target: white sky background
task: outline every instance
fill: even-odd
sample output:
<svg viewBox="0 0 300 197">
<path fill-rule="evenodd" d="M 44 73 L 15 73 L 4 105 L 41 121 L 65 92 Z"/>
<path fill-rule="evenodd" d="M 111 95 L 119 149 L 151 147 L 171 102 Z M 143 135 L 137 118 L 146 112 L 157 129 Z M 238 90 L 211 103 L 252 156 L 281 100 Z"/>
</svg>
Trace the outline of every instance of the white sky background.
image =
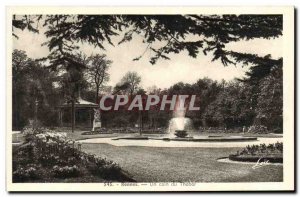
<svg viewBox="0 0 300 197">
<path fill-rule="evenodd" d="M 148 44 L 142 43 L 142 38 L 138 35 L 133 37 L 132 41 L 127 42 L 120 45 L 116 44 L 122 39 L 121 35 L 114 38 L 113 39 L 115 46 L 104 44 L 106 51 L 88 44 L 82 44 L 80 50 L 87 55 L 102 53 L 106 54 L 108 59 L 113 61 L 109 70 L 110 80 L 107 85 L 115 86 L 125 74 L 127 71 L 136 71 L 142 78 L 141 86 L 145 89 L 154 85 L 160 88 L 167 88 L 176 83 L 181 81 L 185 83 L 193 83 L 201 78 L 206 77 L 219 81 L 223 79 L 228 80 L 243 77 L 248 68 L 247 66 L 243 68 L 241 64 L 234 66 L 232 65 L 224 67 L 220 61 L 211 62 L 212 57 L 211 53 L 206 56 L 200 51 L 197 58 L 190 57 L 186 51 L 184 51 L 178 54 L 169 54 L 170 60 L 159 59 L 155 65 L 148 63 L 152 54 L 149 49 L 139 61 L 131 61 L 135 58 L 141 55 L 145 50 Z M 277 58 L 282 57 L 282 39 L 280 36 L 279 38 L 267 40 L 263 39 L 256 39 L 248 41 L 233 42 L 226 45 L 226 49 L 241 52 L 258 54 L 260 56 L 271 54 L 272 58 Z M 43 33 L 37 34 L 31 32 L 18 30 L 14 32 L 18 35 L 19 39 L 13 38 L 13 45 L 14 49 L 24 50 L 30 58 L 37 58 L 46 57 L 49 53 L 48 46 L 41 46 L 41 44 L 47 40 Z"/>
</svg>

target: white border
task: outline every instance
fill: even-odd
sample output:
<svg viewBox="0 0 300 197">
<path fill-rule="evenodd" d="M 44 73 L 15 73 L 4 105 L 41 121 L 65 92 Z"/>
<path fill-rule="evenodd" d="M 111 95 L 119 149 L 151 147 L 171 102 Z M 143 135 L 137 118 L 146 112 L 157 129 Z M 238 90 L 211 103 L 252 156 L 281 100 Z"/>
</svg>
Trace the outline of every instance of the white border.
<svg viewBox="0 0 300 197">
<path fill-rule="evenodd" d="M 6 92 L 7 98 L 6 102 L 7 132 L 7 144 L 6 148 L 7 152 L 6 159 L 7 190 L 10 191 L 98 191 L 258 191 L 281 190 L 294 190 L 294 47 L 294 8 L 289 6 L 283 7 L 235 7 L 145 7 L 67 7 L 8 7 L 6 20 L 7 24 L 7 55 Z M 284 53 L 283 57 L 284 61 L 284 109 L 283 107 L 284 118 L 284 181 L 279 183 L 197 183 L 197 187 L 152 187 L 148 186 L 136 187 L 122 187 L 118 186 L 108 187 L 103 187 L 102 183 L 18 183 L 12 183 L 11 178 L 12 173 L 11 164 L 12 159 L 11 156 L 12 146 L 10 145 L 11 139 L 11 116 L 12 118 L 11 109 L 11 57 L 12 52 L 11 19 L 12 13 L 17 14 L 110 14 L 179 14 L 195 14 L 199 13 L 204 14 L 284 14 L 283 36 L 284 40 Z"/>
</svg>

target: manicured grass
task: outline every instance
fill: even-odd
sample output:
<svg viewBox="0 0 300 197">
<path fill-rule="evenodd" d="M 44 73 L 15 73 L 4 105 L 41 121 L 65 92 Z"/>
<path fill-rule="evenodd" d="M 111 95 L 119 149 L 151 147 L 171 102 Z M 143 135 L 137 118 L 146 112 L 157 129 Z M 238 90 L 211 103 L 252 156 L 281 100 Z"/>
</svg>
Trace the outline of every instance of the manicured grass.
<svg viewBox="0 0 300 197">
<path fill-rule="evenodd" d="M 252 165 L 246 164 L 222 163 L 217 161 L 218 158 L 228 156 L 235 153 L 241 148 L 171 148 L 149 147 L 119 147 L 107 144 L 82 144 L 83 151 L 101 156 L 120 164 L 121 168 L 130 174 L 132 178 L 139 182 L 168 182 L 172 181 L 181 182 L 187 181 L 210 182 L 277 182 L 283 180 L 283 167 L 270 165 L 256 169 L 252 169 Z M 81 135 L 82 131 L 76 131 L 73 133 L 68 130 L 58 129 L 62 132 L 67 132 L 68 137 L 74 140 L 91 138 L 125 136 L 138 134 L 108 134 L 86 135 Z M 224 136 L 233 135 L 238 135 L 256 137 L 276 137 L 272 134 L 268 134 L 216 133 L 199 133 L 199 135 L 220 135 Z M 78 182 L 101 182 L 103 180 L 86 177 L 86 180 Z M 76 182 L 79 180 L 73 179 L 62 181 L 65 182 Z"/>
<path fill-rule="evenodd" d="M 171 182 L 169 181 L 179 182 L 191 181 L 206 182 L 278 182 L 283 180 L 283 170 L 282 166 L 269 165 L 256 169 L 252 169 L 252 164 L 238 164 L 217 162 L 217 159 L 236 152 L 240 148 L 171 148 L 149 147 L 119 147 L 106 144 L 83 144 L 82 149 L 83 151 L 105 157 L 118 163 L 122 169 L 126 171 L 138 182 Z"/>
</svg>

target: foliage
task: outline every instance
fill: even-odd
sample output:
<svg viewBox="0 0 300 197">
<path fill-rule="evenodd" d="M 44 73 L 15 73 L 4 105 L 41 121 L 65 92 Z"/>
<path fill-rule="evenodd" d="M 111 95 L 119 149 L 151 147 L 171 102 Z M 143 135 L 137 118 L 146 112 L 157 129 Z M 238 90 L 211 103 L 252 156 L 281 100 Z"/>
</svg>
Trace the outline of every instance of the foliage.
<svg viewBox="0 0 300 197">
<path fill-rule="evenodd" d="M 23 30 L 26 28 L 30 31 L 36 33 L 40 32 L 39 31 L 38 29 L 33 26 L 33 25 L 36 20 L 39 21 L 41 18 L 41 16 L 29 15 L 24 15 L 24 16 L 20 18 L 15 15 L 13 15 L 12 26 L 14 31 L 15 28 Z M 19 37 L 14 33 L 12 33 L 13 36 L 17 38 Z"/>
<path fill-rule="evenodd" d="M 76 177 L 79 176 L 80 172 L 78 167 L 76 165 L 70 166 L 68 166 L 60 167 L 56 165 L 54 167 L 53 165 L 52 173 L 53 173 L 55 177 L 60 178 Z"/>
<path fill-rule="evenodd" d="M 38 171 L 37 173 L 37 168 L 39 168 L 40 167 L 34 164 L 30 164 L 23 167 L 18 168 L 18 169 L 13 172 L 13 178 L 14 182 L 23 182 L 31 180 L 35 180 L 39 178 Z"/>
<path fill-rule="evenodd" d="M 20 129 L 29 123 L 29 119 L 34 119 L 34 109 L 36 104 L 35 101 L 38 101 L 38 112 L 39 119 L 43 125 L 55 125 L 57 122 L 56 113 L 54 108 L 58 103 L 59 99 L 58 92 L 54 86 L 54 84 L 57 80 L 56 73 L 52 72 L 45 68 L 42 64 L 35 60 L 28 58 L 25 52 L 18 50 L 14 50 L 12 56 L 12 85 L 13 93 L 12 91 L 13 113 L 13 129 Z"/>
<path fill-rule="evenodd" d="M 271 67 L 271 69 L 267 66 L 268 73 L 261 75 L 264 71 L 265 67 L 256 67 L 254 72 L 253 70 L 248 73 L 249 77 L 243 80 L 238 80 L 226 83 L 224 82 L 222 86 L 222 91 L 219 91 L 215 100 L 210 103 L 205 113 L 205 116 L 226 127 L 239 126 L 252 126 L 249 130 L 249 132 L 265 132 L 269 131 L 278 132 L 282 132 L 283 96 L 282 65 Z M 258 71 L 261 70 L 261 73 Z"/>
<path fill-rule="evenodd" d="M 237 81 L 227 82 L 223 81 L 220 87 L 222 87 L 218 93 L 214 101 L 209 104 L 206 111 L 205 110 L 205 115 L 210 121 L 215 122 L 220 126 L 222 126 L 226 128 L 230 128 L 234 126 L 239 126 L 248 125 L 252 123 L 253 114 L 253 110 L 251 108 L 249 100 L 252 98 L 248 96 L 247 90 L 248 91 L 247 87 L 241 82 Z"/>
<path fill-rule="evenodd" d="M 200 107 L 200 111 L 187 111 L 186 116 L 192 119 L 197 129 L 200 126 L 205 128 L 210 127 L 221 127 L 226 130 L 237 129 L 247 127 L 246 130 L 250 132 L 258 132 L 262 133 L 269 132 L 282 132 L 282 69 L 281 67 L 274 67 L 270 73 L 259 79 L 255 84 L 253 79 L 251 83 L 247 80 L 240 80 L 238 79 L 227 82 L 223 81 L 219 82 L 206 78 L 200 79 L 194 84 L 187 84 L 180 82 L 167 89 L 163 90 L 153 88 L 145 94 L 155 94 L 159 96 L 168 95 L 197 95 L 195 105 Z M 107 127 L 119 127 L 134 126 L 138 119 L 138 113 L 130 113 L 120 110 L 116 112 L 111 111 L 107 112 L 103 112 L 103 124 Z M 172 111 L 162 111 L 158 110 L 158 106 L 152 106 L 150 110 L 143 112 L 143 117 L 145 129 L 150 128 L 154 129 L 160 127 L 167 127 L 168 122 L 172 116 Z"/>
<path fill-rule="evenodd" d="M 88 85 L 87 79 L 84 76 L 84 71 L 86 70 L 88 61 L 86 57 L 83 54 L 79 53 L 73 56 L 71 61 L 66 62 L 60 70 L 64 70 L 66 72 L 60 76 L 59 81 L 61 92 L 63 93 L 64 97 L 68 103 L 69 102 L 76 101 L 78 97 L 79 92 L 83 89 L 87 87 Z M 76 62 L 71 62 L 74 61 Z"/>
<path fill-rule="evenodd" d="M 249 127 L 248 132 L 251 133 L 267 133 L 268 132 L 268 128 L 266 126 L 260 125 L 253 125 Z"/>
<path fill-rule="evenodd" d="M 81 158 L 81 160 L 85 162 L 91 172 L 96 175 L 99 176 L 109 179 L 117 179 L 119 175 L 120 177 L 121 171 L 121 169 L 118 164 L 115 163 L 111 161 L 106 160 L 105 158 L 101 158 L 94 155 L 83 155 Z"/>
<path fill-rule="evenodd" d="M 55 67 L 69 61 L 72 56 L 72 52 L 80 48 L 74 44 L 83 41 L 104 49 L 103 43 L 107 42 L 114 45 L 111 39 L 113 36 L 118 35 L 120 31 L 125 31 L 124 37 L 118 44 L 131 41 L 134 35 L 143 35 L 143 43 L 148 43 L 146 50 L 151 50 L 154 54 L 149 60 L 154 65 L 159 58 L 169 59 L 168 55 L 171 53 L 179 53 L 186 50 L 191 57 L 197 57 L 201 49 L 205 55 L 209 52 L 213 54 L 212 61 L 219 60 L 225 65 L 234 64 L 237 62 L 252 63 L 259 65 L 262 58 L 258 57 L 254 54 L 244 54 L 233 51 L 226 51 L 226 43 L 257 38 L 269 39 L 282 35 L 282 15 L 45 15 L 30 19 L 28 15 L 13 17 L 13 27 L 21 29 L 27 28 L 30 30 L 36 30 L 25 24 L 37 23 L 42 20 L 46 29 L 45 34 L 49 40 L 45 43 L 51 51 L 51 63 Z M 274 61 L 269 56 L 263 60 L 270 62 Z M 158 47 L 154 47 L 156 42 L 164 43 Z M 136 60 L 140 59 L 144 53 L 134 59 Z M 192 35 L 196 39 L 187 39 Z"/>
<path fill-rule="evenodd" d="M 264 144 L 248 146 L 241 151 L 237 151 L 237 152 L 238 153 L 229 155 L 229 159 L 234 161 L 249 162 L 253 162 L 257 163 L 261 162 L 270 163 L 283 163 L 283 143 L 281 143 L 277 142 L 277 143 L 268 145 Z"/>
<path fill-rule="evenodd" d="M 237 155 L 257 155 L 264 154 L 266 155 L 271 154 L 278 153 L 282 154 L 283 152 L 283 143 L 277 142 L 274 144 L 265 145 L 267 144 L 254 145 L 250 146 L 249 145 L 241 151 L 238 151 Z"/>
<path fill-rule="evenodd" d="M 278 66 L 280 67 L 275 67 L 271 69 L 270 74 L 260 80 L 259 87 L 260 91 L 257 98 L 257 106 L 255 109 L 257 116 L 261 121 L 261 125 L 262 124 L 273 130 L 282 130 L 283 118 L 283 113 L 282 115 L 283 107 L 283 78 L 282 67 Z"/>
<path fill-rule="evenodd" d="M 83 173 L 83 175 L 89 173 L 93 176 L 98 176 L 107 180 L 131 180 L 122 170 L 117 164 L 111 161 L 82 152 L 75 147 L 74 143 L 67 138 L 65 133 L 55 132 L 48 129 L 39 128 L 31 130 L 26 129 L 27 141 L 16 150 L 13 152 L 13 172 L 14 182 L 20 181 L 22 182 L 31 181 L 37 179 L 49 179 L 49 177 L 62 178 L 76 177 Z M 48 171 L 52 173 L 45 174 L 44 171 Z"/>
<path fill-rule="evenodd" d="M 102 86 L 109 80 L 109 76 L 108 71 L 109 67 L 112 62 L 112 61 L 105 59 L 107 58 L 106 55 L 101 55 L 97 54 L 93 56 L 91 56 L 89 57 L 87 61 L 88 61 L 87 66 L 88 67 L 86 75 L 87 75 L 88 81 L 92 84 L 95 89 L 95 101 L 97 102 L 98 100 L 100 88 Z"/>
<path fill-rule="evenodd" d="M 122 89 L 124 91 L 121 91 L 125 94 L 127 93 L 132 96 L 132 95 L 136 94 L 139 88 L 139 85 L 141 81 L 141 77 L 139 76 L 137 72 L 131 72 L 129 71 L 124 75 L 119 83 L 115 89 L 115 91 L 121 87 L 122 85 L 126 84 L 126 87 Z"/>
<path fill-rule="evenodd" d="M 98 55 L 88 58 L 82 54 L 77 44 L 82 41 L 104 49 L 104 41 L 114 45 L 111 38 L 125 31 L 124 37 L 118 44 L 131 41 L 135 35 L 141 35 L 144 43 L 148 44 L 145 51 L 150 50 L 152 55 L 150 61 L 153 65 L 160 59 L 168 59 L 170 54 L 185 51 L 192 57 L 197 57 L 202 50 L 203 55 L 212 54 L 212 61 L 218 60 L 224 65 L 240 63 L 250 66 L 246 77 L 238 82 L 220 83 L 207 79 L 201 79 L 195 84 L 176 84 L 160 94 L 166 93 L 171 94 L 177 92 L 199 95 L 201 99 L 200 106 L 200 112 L 189 112 L 187 115 L 193 118 L 197 126 L 223 126 L 224 128 L 238 126 L 265 125 L 269 130 L 278 131 L 282 130 L 282 58 L 274 59 L 269 55 L 261 57 L 256 54 L 248 54 L 226 50 L 227 43 L 258 38 L 271 39 L 282 35 L 282 15 L 276 15 L 37 15 L 19 15 L 13 17 L 13 29 L 17 28 L 22 30 L 26 28 L 30 31 L 38 33 L 39 26 L 32 26 L 41 22 L 46 30 L 45 34 L 48 39 L 45 44 L 50 49 L 50 54 L 47 58 L 50 62 L 50 68 L 55 71 L 65 70 L 67 72 L 60 78 L 61 92 L 68 101 L 74 101 L 79 90 L 87 85 L 82 73 L 88 66 L 89 60 L 92 66 L 105 61 L 104 56 Z M 43 97 L 43 107 L 40 111 L 43 115 L 43 123 L 52 124 L 56 122 L 54 110 L 50 106 L 55 106 L 58 100 L 56 88 L 51 87 L 54 80 L 52 73 L 48 70 L 44 71 L 37 62 L 29 59 L 24 52 L 14 50 L 13 59 L 13 113 L 14 127 L 21 127 L 25 125 L 27 120 L 33 116 L 33 102 L 35 98 Z M 115 88 L 114 94 L 123 93 L 135 94 L 139 89 L 140 77 L 133 73 L 128 73 L 124 78 Z M 170 112 L 145 113 L 142 118 L 150 121 L 152 126 L 163 126 L 170 116 Z M 126 117 L 117 117 L 124 124 L 136 122 L 136 114 Z M 35 65 L 33 70 L 42 70 L 37 74 L 22 78 L 26 73 L 24 68 L 30 67 L 29 72 L 33 69 L 29 66 Z M 105 74 L 97 80 L 101 85 L 108 78 Z M 40 77 L 38 84 L 31 81 L 36 76 Z M 139 60 L 145 53 L 134 59 Z M 48 106 L 46 98 L 51 98 Z M 125 112 L 119 116 L 127 116 Z M 96 96 L 99 88 L 96 87 Z M 106 65 L 110 63 L 107 59 Z"/>
</svg>

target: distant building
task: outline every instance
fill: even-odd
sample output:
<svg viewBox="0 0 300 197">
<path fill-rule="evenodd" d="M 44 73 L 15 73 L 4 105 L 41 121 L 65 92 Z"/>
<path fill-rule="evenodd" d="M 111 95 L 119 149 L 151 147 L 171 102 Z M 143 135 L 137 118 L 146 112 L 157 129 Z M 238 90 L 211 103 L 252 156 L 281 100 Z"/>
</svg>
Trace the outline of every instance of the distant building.
<svg viewBox="0 0 300 197">
<path fill-rule="evenodd" d="M 94 103 L 84 100 L 80 96 L 75 104 L 75 127 L 82 127 L 89 128 L 93 127 L 94 111 L 95 108 L 98 108 L 98 104 Z M 58 105 L 59 111 L 59 122 L 61 127 L 71 127 L 71 111 L 72 111 L 71 107 L 71 103 L 66 102 L 59 106 Z"/>
</svg>

